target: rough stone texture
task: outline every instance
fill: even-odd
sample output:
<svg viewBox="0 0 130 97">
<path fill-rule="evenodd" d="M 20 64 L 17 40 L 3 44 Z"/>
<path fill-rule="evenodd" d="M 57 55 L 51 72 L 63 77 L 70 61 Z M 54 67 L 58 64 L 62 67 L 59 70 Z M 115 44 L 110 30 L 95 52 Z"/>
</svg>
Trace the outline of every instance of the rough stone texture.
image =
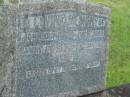
<svg viewBox="0 0 130 97">
<path fill-rule="evenodd" d="M 13 88 L 15 80 L 14 78 L 15 66 L 14 67 L 15 62 L 15 58 L 14 54 L 15 50 L 15 35 L 13 31 L 9 30 L 11 26 L 9 28 L 10 23 L 9 25 L 8 18 L 9 20 L 8 15 L 8 6 L 1 6 L 0 9 L 0 97 L 11 97 L 11 94 L 13 94 Z"/>
<path fill-rule="evenodd" d="M 86 1 L 84 0 L 20 0 L 20 3 L 40 3 L 53 2 L 62 2 L 60 1 L 69 2 L 67 1 L 71 2 L 82 3 Z"/>
<path fill-rule="evenodd" d="M 41 3 L 54 2 L 59 2 L 63 1 L 64 2 L 69 2 L 67 1 L 71 2 L 82 3 L 86 2 L 86 0 L 4 0 L 5 5 L 6 4 L 10 4 L 8 3 L 12 4 L 11 3 L 19 4 L 23 4 L 32 3 L 30 4 L 35 3 L 39 3 L 37 4 Z"/>
<path fill-rule="evenodd" d="M 43 10 L 43 12 L 52 12 L 66 10 L 73 10 L 86 13 L 92 15 L 96 15 L 109 17 L 110 19 L 110 16 L 111 10 L 108 8 L 104 6 L 97 4 L 97 5 L 86 3 L 82 4 L 78 4 L 74 2 L 70 3 L 71 2 L 53 2 L 55 3 L 51 3 L 35 4 L 23 4 L 19 5 L 20 9 L 18 9 L 19 14 L 20 12 L 24 12 L 26 13 L 27 11 L 34 12 L 38 11 Z"/>
</svg>

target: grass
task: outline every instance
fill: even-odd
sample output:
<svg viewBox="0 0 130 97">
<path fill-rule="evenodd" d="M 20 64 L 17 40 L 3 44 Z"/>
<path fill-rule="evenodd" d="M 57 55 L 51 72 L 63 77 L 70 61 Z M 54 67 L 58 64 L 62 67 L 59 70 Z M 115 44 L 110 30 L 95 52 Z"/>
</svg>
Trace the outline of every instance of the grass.
<svg viewBox="0 0 130 97">
<path fill-rule="evenodd" d="M 110 53 L 108 69 L 107 86 L 108 87 L 112 87 L 124 84 L 126 83 L 130 83 L 130 0 L 88 0 L 88 2 L 90 2 L 99 3 L 107 6 L 111 8 L 112 10 L 112 20 L 110 36 Z"/>
<path fill-rule="evenodd" d="M 3 0 L 0 0 L 0 6 L 2 4 Z"/>
</svg>

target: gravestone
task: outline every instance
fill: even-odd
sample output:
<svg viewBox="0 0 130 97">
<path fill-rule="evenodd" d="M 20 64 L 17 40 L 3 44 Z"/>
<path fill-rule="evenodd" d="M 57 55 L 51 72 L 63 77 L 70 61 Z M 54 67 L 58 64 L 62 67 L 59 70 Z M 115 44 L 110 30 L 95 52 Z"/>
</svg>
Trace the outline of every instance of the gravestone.
<svg viewBox="0 0 130 97">
<path fill-rule="evenodd" d="M 106 79 L 106 68 L 108 52 L 108 37 L 110 16 L 110 9 L 106 7 L 99 5 L 95 5 L 84 3 L 68 2 L 61 1 L 57 2 L 51 2 L 38 4 L 32 3 L 34 4 L 20 4 L 16 11 L 15 19 L 11 19 L 14 23 L 16 34 L 16 78 L 15 76 L 16 84 L 16 97 L 59 97 L 63 96 L 64 97 L 79 96 L 97 92 L 105 89 Z"/>
</svg>

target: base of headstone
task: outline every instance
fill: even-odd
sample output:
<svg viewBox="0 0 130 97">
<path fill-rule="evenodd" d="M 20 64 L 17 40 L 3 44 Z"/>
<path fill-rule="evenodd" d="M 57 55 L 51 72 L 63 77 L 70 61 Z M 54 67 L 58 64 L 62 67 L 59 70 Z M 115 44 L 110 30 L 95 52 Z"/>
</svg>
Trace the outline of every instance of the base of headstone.
<svg viewBox="0 0 130 97">
<path fill-rule="evenodd" d="M 128 85 L 122 85 L 122 86 L 109 89 L 96 93 L 88 95 L 80 96 L 83 97 L 130 97 L 130 84 L 126 84 Z"/>
<path fill-rule="evenodd" d="M 79 97 L 110 97 L 106 95 L 108 95 L 108 93 L 104 91 L 103 91 L 100 92 L 87 95 L 81 96 Z"/>
</svg>

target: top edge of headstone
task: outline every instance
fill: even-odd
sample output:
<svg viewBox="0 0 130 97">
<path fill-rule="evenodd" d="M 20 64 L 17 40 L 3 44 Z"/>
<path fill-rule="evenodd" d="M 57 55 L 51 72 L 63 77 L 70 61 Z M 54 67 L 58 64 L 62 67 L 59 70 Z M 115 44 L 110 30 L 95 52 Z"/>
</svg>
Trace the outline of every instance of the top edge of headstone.
<svg viewBox="0 0 130 97">
<path fill-rule="evenodd" d="M 22 13 L 26 12 L 25 13 L 29 11 L 32 12 L 41 11 L 48 12 L 53 11 L 68 10 L 72 10 L 79 11 L 85 13 L 91 14 L 94 15 L 98 15 L 108 17 L 110 17 L 111 13 L 111 9 L 110 8 L 100 4 L 92 4 L 87 2 L 78 4 L 79 3 L 71 2 L 72 3 L 68 2 L 48 2 L 50 3 L 46 3 L 34 4 L 36 3 L 32 4 L 27 4 L 29 3 L 24 4 L 20 4 L 17 11 L 20 13 L 22 12 Z"/>
<path fill-rule="evenodd" d="M 87 1 L 83 0 L 2 0 L 5 2 L 3 3 L 7 5 L 16 4 L 38 4 L 42 3 L 55 2 L 62 2 L 60 1 L 69 2 L 81 3 L 85 3 Z"/>
<path fill-rule="evenodd" d="M 76 5 L 77 7 L 76 3 L 82 6 L 79 6 L 85 8 L 88 10 L 93 11 L 91 10 L 97 11 L 97 12 L 102 14 L 103 11 L 103 14 L 107 15 L 111 15 L 111 8 L 108 7 L 104 5 L 100 4 L 95 4 L 89 3 L 85 0 L 13 0 L 14 2 L 13 3 L 11 2 L 12 0 L 4 0 L 4 5 L 14 5 L 14 7 L 18 7 L 15 5 L 22 6 L 30 6 L 31 4 L 31 6 L 35 5 L 33 6 L 37 5 L 52 4 L 53 2 L 54 5 L 58 5 L 60 1 L 61 2 L 66 2 L 67 4 L 67 1 L 70 5 L 70 7 L 72 3 L 72 5 Z"/>
<path fill-rule="evenodd" d="M 86 1 L 84 0 L 19 0 L 19 4 L 27 3 L 25 4 L 29 3 L 33 4 L 31 3 L 41 3 L 54 2 L 61 2 L 62 1 L 67 2 L 71 2 L 80 3 L 84 3 Z"/>
</svg>

